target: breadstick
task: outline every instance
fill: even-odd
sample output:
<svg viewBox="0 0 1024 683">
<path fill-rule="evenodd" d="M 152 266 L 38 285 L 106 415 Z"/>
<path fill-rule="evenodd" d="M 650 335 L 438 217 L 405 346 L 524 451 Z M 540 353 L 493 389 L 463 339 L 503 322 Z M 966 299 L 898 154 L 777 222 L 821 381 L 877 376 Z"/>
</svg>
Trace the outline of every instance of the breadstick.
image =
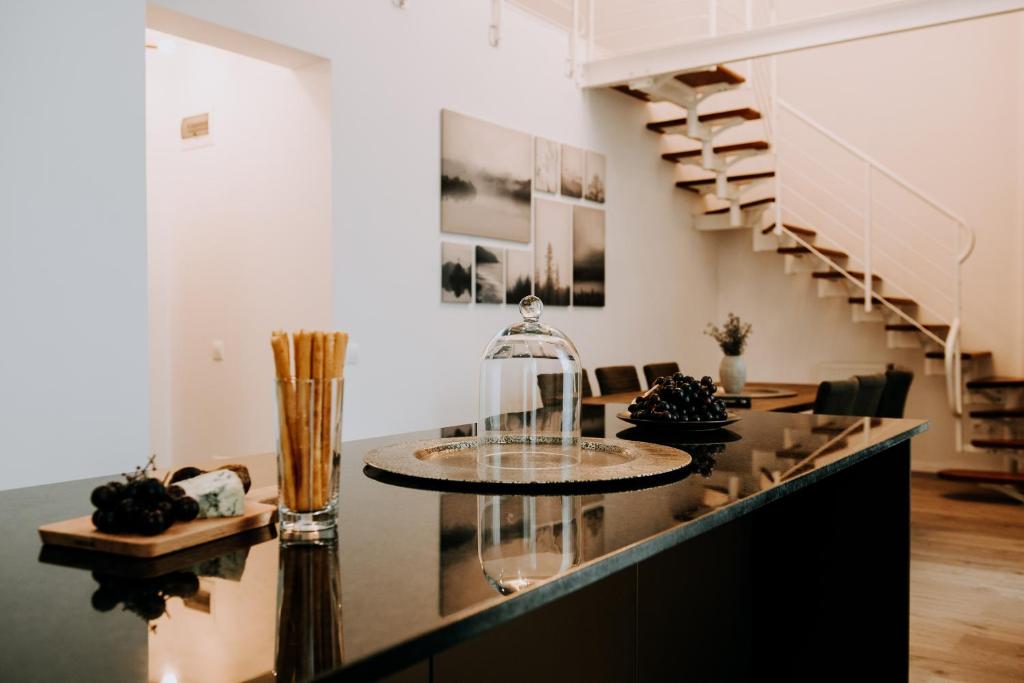
<svg viewBox="0 0 1024 683">
<path fill-rule="evenodd" d="M 279 406 L 279 436 L 282 462 L 281 471 L 280 494 L 283 498 L 286 507 L 293 510 L 295 503 L 294 456 L 292 441 L 296 425 L 294 388 L 291 382 L 290 351 L 287 333 L 280 331 L 272 332 L 271 343 L 274 356 Z"/>
<path fill-rule="evenodd" d="M 334 417 L 332 409 L 333 401 L 331 379 L 335 378 L 335 335 L 328 331 L 324 336 L 324 364 L 323 375 L 324 379 L 322 397 L 322 410 L 321 457 L 318 466 L 322 474 L 321 480 L 322 486 L 319 492 L 318 507 L 326 505 L 330 496 L 330 491 L 332 448 L 331 437 Z"/>
<path fill-rule="evenodd" d="M 290 352 L 288 341 L 287 333 L 280 331 L 273 331 L 271 338 L 271 344 L 274 357 L 276 375 L 277 379 L 286 379 L 290 377 Z"/>
<path fill-rule="evenodd" d="M 335 347 L 334 351 L 335 357 L 335 377 L 340 378 L 344 378 L 344 367 L 348 341 L 348 334 L 343 332 L 335 332 Z"/>
<path fill-rule="evenodd" d="M 311 507 L 310 446 L 310 383 L 312 368 L 312 334 L 301 330 L 293 334 L 297 392 L 298 420 L 299 428 L 297 467 L 295 471 L 298 488 L 297 511 L 308 511 Z"/>
<path fill-rule="evenodd" d="M 331 377 L 339 381 L 335 382 L 337 394 L 335 399 L 336 405 L 331 406 L 331 425 L 341 429 L 340 421 L 343 405 L 343 387 L 344 369 L 348 340 L 348 334 L 343 332 L 333 332 L 334 342 L 333 354 L 334 360 Z M 326 468 L 329 482 L 333 482 L 334 471 L 336 464 L 334 449 L 335 445 L 332 441 Z M 337 435 L 332 435 L 327 438 L 337 439 Z"/>
<path fill-rule="evenodd" d="M 324 333 L 320 331 L 312 332 L 312 361 L 311 376 L 314 381 L 312 385 L 313 392 L 312 401 L 312 419 L 310 461 L 311 486 L 310 501 L 311 510 L 321 507 L 320 501 L 323 475 L 321 466 L 322 452 L 323 402 L 324 340 Z"/>
</svg>

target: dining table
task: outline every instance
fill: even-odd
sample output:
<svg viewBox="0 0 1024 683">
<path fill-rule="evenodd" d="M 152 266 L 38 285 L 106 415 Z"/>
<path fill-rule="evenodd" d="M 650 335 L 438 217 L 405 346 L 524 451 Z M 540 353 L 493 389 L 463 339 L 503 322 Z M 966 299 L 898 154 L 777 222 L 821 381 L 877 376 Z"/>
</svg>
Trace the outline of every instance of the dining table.
<svg viewBox="0 0 1024 683">
<path fill-rule="evenodd" d="M 751 397 L 749 409 L 757 411 L 781 412 L 794 413 L 813 409 L 818 384 L 771 382 L 747 382 L 743 390 L 755 393 L 759 391 L 777 389 L 785 391 L 788 395 L 783 396 Z M 600 405 L 629 403 L 641 392 L 629 391 L 590 397 L 585 397 L 581 400 L 584 405 Z"/>
</svg>

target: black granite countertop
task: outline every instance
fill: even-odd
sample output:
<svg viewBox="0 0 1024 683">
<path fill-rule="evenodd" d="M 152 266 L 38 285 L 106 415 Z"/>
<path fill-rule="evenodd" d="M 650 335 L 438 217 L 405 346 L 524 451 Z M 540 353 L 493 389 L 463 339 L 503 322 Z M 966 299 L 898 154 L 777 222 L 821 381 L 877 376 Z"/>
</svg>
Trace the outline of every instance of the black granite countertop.
<svg viewBox="0 0 1024 683">
<path fill-rule="evenodd" d="M 6 681 L 274 681 L 272 671 L 299 676 L 310 668 L 357 670 L 416 660 L 604 577 L 905 440 L 928 427 L 922 420 L 870 419 L 739 411 L 744 420 L 723 431 L 679 441 L 695 457 L 694 471 L 682 479 L 642 490 L 545 497 L 480 495 L 409 488 L 366 477 L 361 459 L 367 450 L 400 440 L 453 436 L 473 430 L 468 426 L 345 443 L 343 452 L 339 539 L 336 547 L 281 547 L 269 528 L 146 563 L 42 547 L 35 529 L 41 524 L 89 513 L 88 492 L 104 478 L 0 492 L 0 522 L 5 540 L 0 571 L 0 671 Z M 645 439 L 614 416 L 623 406 L 584 406 L 584 435 Z M 248 459 L 257 486 L 273 483 L 274 461 L 270 455 Z"/>
</svg>

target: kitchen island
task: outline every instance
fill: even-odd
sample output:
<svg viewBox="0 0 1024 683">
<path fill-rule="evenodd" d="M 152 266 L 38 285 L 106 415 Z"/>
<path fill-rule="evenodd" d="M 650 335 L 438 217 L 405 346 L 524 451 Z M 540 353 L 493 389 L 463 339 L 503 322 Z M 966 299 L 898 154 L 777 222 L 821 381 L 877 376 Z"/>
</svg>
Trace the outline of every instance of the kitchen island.
<svg viewBox="0 0 1024 683">
<path fill-rule="evenodd" d="M 897 680 L 906 678 L 908 642 L 910 438 L 928 426 L 922 421 L 737 411 L 744 419 L 725 430 L 682 438 L 652 437 L 690 452 L 695 464 L 687 475 L 638 491 L 593 490 L 542 497 L 423 489 L 363 471 L 364 452 L 396 441 L 466 434 L 473 425 L 345 443 L 337 547 L 282 547 L 268 528 L 145 563 L 40 546 L 36 526 L 89 512 L 88 492 L 105 478 L 0 492 L 0 522 L 7 538 L 0 573 L 0 670 L 12 680 L 223 681 L 324 680 L 452 681 Z M 650 438 L 614 417 L 622 405 L 583 406 L 584 435 L 642 440 Z M 269 455 L 246 459 L 257 487 L 273 483 L 274 457 Z"/>
</svg>

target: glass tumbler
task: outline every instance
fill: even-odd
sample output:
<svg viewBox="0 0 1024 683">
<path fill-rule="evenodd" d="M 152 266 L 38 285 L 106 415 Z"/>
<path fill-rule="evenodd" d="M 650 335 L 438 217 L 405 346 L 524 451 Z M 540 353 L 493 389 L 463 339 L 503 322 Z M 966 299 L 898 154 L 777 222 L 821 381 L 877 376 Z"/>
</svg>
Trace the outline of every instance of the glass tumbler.
<svg viewBox="0 0 1024 683">
<path fill-rule="evenodd" d="M 301 379 L 290 378 L 276 380 L 278 422 L 277 437 L 279 499 L 279 522 L 282 542 L 332 540 L 336 535 L 342 412 L 344 380 L 340 378 L 324 379 Z"/>
</svg>

